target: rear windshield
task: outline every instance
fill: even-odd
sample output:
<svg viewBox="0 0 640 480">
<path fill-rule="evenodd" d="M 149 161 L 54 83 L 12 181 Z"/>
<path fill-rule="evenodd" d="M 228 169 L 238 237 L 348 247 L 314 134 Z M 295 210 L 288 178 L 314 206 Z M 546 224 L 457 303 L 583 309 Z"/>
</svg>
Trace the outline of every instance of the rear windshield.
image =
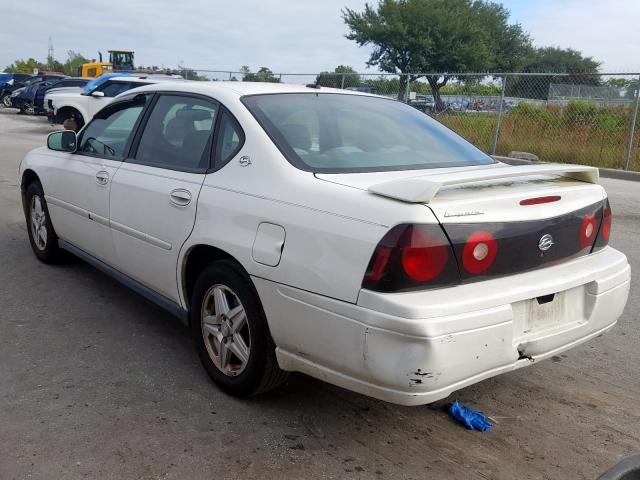
<svg viewBox="0 0 640 480">
<path fill-rule="evenodd" d="M 257 119 L 290 163 L 303 170 L 334 173 L 418 169 L 478 165 L 496 163 L 493 159 L 427 115 L 401 102 L 383 98 L 344 94 L 302 93 L 298 94 L 274 94 L 245 96 L 242 101 Z"/>
</svg>

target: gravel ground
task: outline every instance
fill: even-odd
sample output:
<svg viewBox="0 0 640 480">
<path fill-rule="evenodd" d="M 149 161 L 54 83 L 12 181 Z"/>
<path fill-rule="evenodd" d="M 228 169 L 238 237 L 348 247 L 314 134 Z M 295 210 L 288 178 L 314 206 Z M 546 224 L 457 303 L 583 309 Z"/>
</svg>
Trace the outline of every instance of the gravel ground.
<svg viewBox="0 0 640 480">
<path fill-rule="evenodd" d="M 607 334 L 565 354 L 456 392 L 448 399 L 424 407 L 400 407 L 360 396 L 298 374 L 278 391 L 245 402 L 219 392 L 202 370 L 186 329 L 166 313 L 79 260 L 56 268 L 38 263 L 30 250 L 19 202 L 17 168 L 27 150 L 42 145 L 50 128 L 42 117 L 23 117 L 10 110 L 0 110 L 0 479 L 108 479 L 301 478 L 592 479 L 621 458 L 640 451 L 640 331 L 638 327 L 640 254 L 640 183 L 604 179 L 614 210 L 613 246 L 628 254 L 633 270 L 631 299 L 617 326 Z M 486 433 L 468 432 L 450 419 L 445 409 L 454 398 L 485 412 L 497 422 L 494 428 Z"/>
</svg>

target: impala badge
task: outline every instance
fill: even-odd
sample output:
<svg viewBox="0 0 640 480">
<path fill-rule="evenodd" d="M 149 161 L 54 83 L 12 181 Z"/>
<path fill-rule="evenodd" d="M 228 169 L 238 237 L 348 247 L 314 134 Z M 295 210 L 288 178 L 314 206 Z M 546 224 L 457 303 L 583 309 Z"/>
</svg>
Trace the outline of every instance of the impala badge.
<svg viewBox="0 0 640 480">
<path fill-rule="evenodd" d="M 549 234 L 544 234 L 540 239 L 538 245 L 539 250 L 543 252 L 544 252 L 550 249 L 554 244 L 553 237 Z"/>
<path fill-rule="evenodd" d="M 252 164 L 250 157 L 245 155 L 245 156 L 240 157 L 239 162 L 239 163 L 243 168 Z"/>
</svg>

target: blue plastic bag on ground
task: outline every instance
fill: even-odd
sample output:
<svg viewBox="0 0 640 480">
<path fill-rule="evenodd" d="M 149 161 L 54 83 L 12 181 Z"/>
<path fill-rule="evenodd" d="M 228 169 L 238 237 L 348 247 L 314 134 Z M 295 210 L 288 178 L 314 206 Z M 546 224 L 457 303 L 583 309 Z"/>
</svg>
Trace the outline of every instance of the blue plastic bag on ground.
<svg viewBox="0 0 640 480">
<path fill-rule="evenodd" d="M 482 413 L 475 411 L 464 406 L 456 400 L 450 407 L 449 412 L 451 416 L 459 422 L 465 425 L 468 429 L 472 430 L 485 431 L 491 428 L 492 424 L 488 421 Z"/>
</svg>

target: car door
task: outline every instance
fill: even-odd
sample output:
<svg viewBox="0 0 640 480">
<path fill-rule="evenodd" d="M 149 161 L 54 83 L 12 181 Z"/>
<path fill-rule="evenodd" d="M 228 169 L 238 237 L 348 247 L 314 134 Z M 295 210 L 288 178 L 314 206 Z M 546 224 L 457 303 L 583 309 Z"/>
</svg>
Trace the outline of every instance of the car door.
<svg viewBox="0 0 640 480">
<path fill-rule="evenodd" d="M 52 159 L 51 172 L 52 179 L 50 192 L 46 192 L 53 223 L 59 237 L 101 260 L 110 264 L 115 263 L 115 251 L 108 222 L 111 181 L 126 154 L 147 101 L 151 96 L 139 95 L 132 99 L 119 101 L 100 112 L 82 131 L 78 138 L 78 150 L 74 153 L 51 152 L 58 158 Z"/>
<path fill-rule="evenodd" d="M 176 274 L 176 267 L 180 249 L 192 231 L 195 219 L 198 196 L 210 163 L 214 130 L 219 104 L 203 96 L 174 93 L 165 93 L 157 96 L 144 125 L 136 137 L 130 156 L 117 171 L 112 183 L 110 206 L 110 221 L 118 262 L 118 269 L 143 284 L 175 302 L 179 302 Z"/>
</svg>

